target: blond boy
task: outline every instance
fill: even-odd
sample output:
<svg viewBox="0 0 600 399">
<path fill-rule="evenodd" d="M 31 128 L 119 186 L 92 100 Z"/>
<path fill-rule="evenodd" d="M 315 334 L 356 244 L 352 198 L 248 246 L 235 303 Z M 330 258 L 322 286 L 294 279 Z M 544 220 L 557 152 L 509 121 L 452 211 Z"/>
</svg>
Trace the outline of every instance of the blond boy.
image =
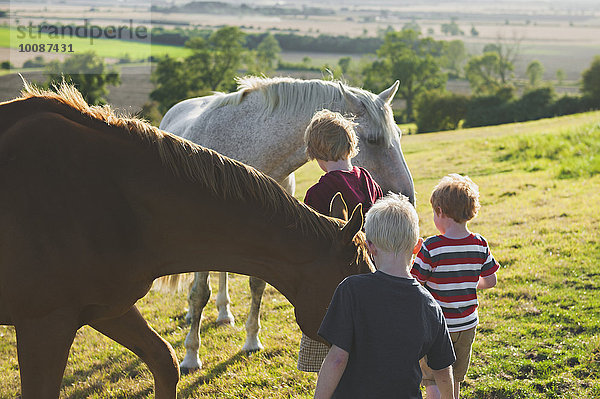
<svg viewBox="0 0 600 399">
<path fill-rule="evenodd" d="M 376 202 L 366 214 L 365 232 L 368 242 L 368 247 L 377 268 L 376 273 L 351 276 L 345 279 L 337 288 L 319 331 L 319 335 L 332 345 L 322 366 L 317 383 L 315 398 L 393 398 L 408 399 L 421 398 L 420 388 L 421 372 L 418 360 L 426 355 L 444 399 L 451 399 L 453 394 L 451 366 L 455 359 L 450 339 L 441 309 L 431 295 L 410 274 L 411 257 L 418 252 L 422 242 L 419 236 L 418 215 L 406 197 L 391 194 Z"/>
</svg>

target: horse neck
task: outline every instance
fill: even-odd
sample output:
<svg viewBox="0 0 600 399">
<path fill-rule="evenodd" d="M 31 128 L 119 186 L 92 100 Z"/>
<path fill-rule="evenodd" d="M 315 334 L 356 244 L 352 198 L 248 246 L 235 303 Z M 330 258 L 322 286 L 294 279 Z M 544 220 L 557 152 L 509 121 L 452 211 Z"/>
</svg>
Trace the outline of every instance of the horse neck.
<svg viewBox="0 0 600 399">
<path fill-rule="evenodd" d="M 274 286 L 292 302 L 306 271 L 303 267 L 310 264 L 332 246 L 332 238 L 326 235 L 293 227 L 296 222 L 284 210 L 274 210 L 252 199 L 224 199 L 213 194 L 201 184 L 179 180 L 161 173 L 127 180 L 135 182 L 127 195 L 136 196 L 132 209 L 144 209 L 144 214 L 137 217 L 142 224 L 140 231 L 145 232 L 143 247 L 148 249 L 144 261 L 152 265 L 149 269 L 152 278 L 172 274 L 195 271 L 226 271 L 259 277 Z M 318 219 L 323 217 L 311 212 L 306 212 L 305 217 Z M 140 187 L 139 181 L 150 183 L 144 187 Z"/>
<path fill-rule="evenodd" d="M 289 175 L 308 161 L 305 153 L 304 134 L 312 115 L 308 113 L 283 113 L 278 107 L 271 112 L 265 108 L 263 94 L 259 92 L 253 92 L 236 107 L 240 107 L 256 118 L 255 122 L 248 125 L 247 134 L 251 134 L 255 150 L 253 155 L 246 152 L 245 157 L 253 157 L 253 161 L 247 162 L 280 182 Z"/>
</svg>

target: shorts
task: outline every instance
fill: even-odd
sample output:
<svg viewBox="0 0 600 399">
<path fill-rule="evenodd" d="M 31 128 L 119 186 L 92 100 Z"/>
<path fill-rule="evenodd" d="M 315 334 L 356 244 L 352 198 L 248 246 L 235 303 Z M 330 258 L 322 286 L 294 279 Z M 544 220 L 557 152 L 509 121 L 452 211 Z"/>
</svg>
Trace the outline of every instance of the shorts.
<svg viewBox="0 0 600 399">
<path fill-rule="evenodd" d="M 456 332 L 451 332 L 450 334 L 456 356 L 456 360 L 453 366 L 453 372 L 454 382 L 459 383 L 464 381 L 470 362 L 472 345 L 474 341 L 476 331 L 476 327 L 467 330 Z M 432 371 L 426 363 L 426 356 L 420 360 L 420 364 L 423 375 L 421 385 L 425 386 L 432 385 L 436 385 Z"/>
<path fill-rule="evenodd" d="M 310 372 L 319 372 L 322 364 L 329 351 L 329 347 L 323 343 L 313 340 L 304 334 L 302 334 L 299 351 L 297 368 L 301 371 Z"/>
</svg>

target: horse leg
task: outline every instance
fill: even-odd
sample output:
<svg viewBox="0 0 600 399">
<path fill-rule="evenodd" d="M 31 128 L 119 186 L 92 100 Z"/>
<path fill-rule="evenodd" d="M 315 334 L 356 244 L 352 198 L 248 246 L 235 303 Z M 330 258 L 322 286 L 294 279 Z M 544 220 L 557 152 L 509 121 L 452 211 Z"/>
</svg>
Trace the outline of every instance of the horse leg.
<svg viewBox="0 0 600 399">
<path fill-rule="evenodd" d="M 258 335 L 260 328 L 260 309 L 262 297 L 266 284 L 263 280 L 255 277 L 250 277 L 249 282 L 252 299 L 250 309 L 246 323 L 246 340 L 242 350 L 248 352 L 252 352 L 261 350 L 264 348 L 259 339 Z"/>
<path fill-rule="evenodd" d="M 218 315 L 216 323 L 220 325 L 229 325 L 233 326 L 235 322 L 234 317 L 230 310 L 230 297 L 228 291 L 228 272 L 219 272 L 219 288 L 216 299 L 216 304 L 218 311 Z"/>
<path fill-rule="evenodd" d="M 22 399 L 55 399 L 59 397 L 60 388 L 70 349 L 79 326 L 75 315 L 56 311 L 40 318 L 23 320 L 15 320 L 15 326 L 17 341 L 17 349 L 21 381 Z"/>
<path fill-rule="evenodd" d="M 190 306 L 191 320 L 190 330 L 187 335 L 185 341 L 186 354 L 180 365 L 181 372 L 185 374 L 193 370 L 200 369 L 202 364 L 198 356 L 198 352 L 200 344 L 200 337 L 199 333 L 202 311 L 210 299 L 211 291 L 209 279 L 209 272 L 196 272 L 194 283 L 190 291 L 188 298 Z"/>
<path fill-rule="evenodd" d="M 143 360 L 153 374 L 155 385 L 155 399 L 171 399 L 176 398 L 176 389 L 179 378 L 179 370 L 175 353 L 171 346 L 150 327 L 134 305 L 128 312 L 117 318 L 95 322 L 90 324 L 93 328 L 129 349 Z"/>
<path fill-rule="evenodd" d="M 188 295 L 188 309 L 187 313 L 185 317 L 185 320 L 188 324 L 191 323 L 193 310 L 194 302 L 196 302 L 192 299 L 191 295 L 192 297 L 193 288 L 199 284 L 198 280 L 199 278 L 199 274 L 200 273 L 196 272 L 194 274 L 194 278 L 190 287 L 190 291 Z"/>
</svg>

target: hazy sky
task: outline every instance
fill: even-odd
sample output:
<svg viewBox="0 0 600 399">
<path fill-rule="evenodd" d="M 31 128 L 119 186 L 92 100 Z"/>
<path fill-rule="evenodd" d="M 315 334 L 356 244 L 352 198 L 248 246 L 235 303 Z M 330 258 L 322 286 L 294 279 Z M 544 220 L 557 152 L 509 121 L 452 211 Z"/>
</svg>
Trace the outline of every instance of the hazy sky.
<svg viewBox="0 0 600 399">
<path fill-rule="evenodd" d="M 495 5 L 530 5 L 549 6 L 559 8 L 579 8 L 588 7 L 592 9 L 600 10 L 600 0 L 477 0 L 477 7 L 487 3 Z M 365 7 L 382 6 L 410 6 L 426 4 L 459 4 L 463 7 L 469 4 L 473 4 L 473 0 L 337 0 L 333 3 L 337 6 L 361 6 Z M 104 5 L 118 3 L 128 4 L 135 3 L 154 4 L 169 3 L 174 2 L 178 4 L 204 0 L 159 0 L 143 1 L 131 0 L 127 1 L 123 0 L 17 0 L 0 0 L 0 4 L 7 4 L 16 5 L 26 3 L 55 4 L 87 4 Z M 309 4 L 317 6 L 325 6 L 322 0 L 293 0 L 287 1 L 265 0 L 217 0 L 219 1 L 229 3 L 256 5 L 277 4 L 291 6 L 299 6 L 303 4 Z"/>
</svg>

